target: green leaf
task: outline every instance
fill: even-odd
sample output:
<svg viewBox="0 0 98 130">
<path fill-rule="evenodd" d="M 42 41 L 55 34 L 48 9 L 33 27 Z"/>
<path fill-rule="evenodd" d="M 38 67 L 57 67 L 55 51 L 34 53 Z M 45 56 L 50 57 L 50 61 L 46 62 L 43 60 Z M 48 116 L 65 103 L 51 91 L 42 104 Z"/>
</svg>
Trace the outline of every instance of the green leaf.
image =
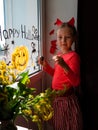
<svg viewBox="0 0 98 130">
<path fill-rule="evenodd" d="M 28 73 L 30 72 L 26 71 L 28 72 L 24 72 L 20 74 L 21 80 L 20 78 L 20 82 L 23 84 L 26 84 L 29 78 Z"/>
</svg>

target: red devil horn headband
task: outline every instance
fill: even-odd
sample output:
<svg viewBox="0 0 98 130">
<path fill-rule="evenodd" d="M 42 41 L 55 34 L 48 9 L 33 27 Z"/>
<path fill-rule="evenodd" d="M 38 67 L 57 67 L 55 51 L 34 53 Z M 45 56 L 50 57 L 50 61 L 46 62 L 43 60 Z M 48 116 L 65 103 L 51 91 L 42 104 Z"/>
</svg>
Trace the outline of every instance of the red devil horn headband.
<svg viewBox="0 0 98 130">
<path fill-rule="evenodd" d="M 61 20 L 57 18 L 56 22 L 53 24 L 58 26 L 61 25 L 63 22 Z"/>
<path fill-rule="evenodd" d="M 73 16 L 67 23 L 72 26 L 74 26 L 75 20 Z M 60 26 L 63 22 L 59 19 L 57 17 L 56 23 L 55 21 L 54 25 Z"/>
<path fill-rule="evenodd" d="M 72 26 L 74 26 L 75 20 L 72 16 L 72 20 L 71 18 L 67 23 Z"/>
</svg>

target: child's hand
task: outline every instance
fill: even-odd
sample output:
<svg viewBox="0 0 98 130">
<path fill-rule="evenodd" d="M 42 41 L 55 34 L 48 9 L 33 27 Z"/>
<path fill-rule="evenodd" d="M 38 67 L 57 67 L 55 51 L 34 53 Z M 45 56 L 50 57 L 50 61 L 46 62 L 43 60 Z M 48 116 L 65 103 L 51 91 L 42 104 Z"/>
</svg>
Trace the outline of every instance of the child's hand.
<svg viewBox="0 0 98 130">
<path fill-rule="evenodd" d="M 65 61 L 64 60 L 61 56 L 55 56 L 54 55 L 53 60 L 57 63 L 63 68 L 67 71 L 69 70 L 69 68 Z"/>
<path fill-rule="evenodd" d="M 40 65 L 44 65 L 45 60 L 43 56 L 41 56 L 38 58 L 38 62 Z"/>
<path fill-rule="evenodd" d="M 53 60 L 59 64 L 63 67 L 65 64 L 65 63 L 64 59 L 60 56 L 55 56 L 54 55 Z"/>
</svg>

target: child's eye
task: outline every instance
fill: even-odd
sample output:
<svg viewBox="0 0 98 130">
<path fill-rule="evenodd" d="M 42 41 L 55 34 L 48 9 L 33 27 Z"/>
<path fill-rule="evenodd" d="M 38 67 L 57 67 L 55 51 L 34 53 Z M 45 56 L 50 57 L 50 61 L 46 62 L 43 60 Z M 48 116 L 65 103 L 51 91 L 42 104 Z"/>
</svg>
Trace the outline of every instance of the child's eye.
<svg viewBox="0 0 98 130">
<path fill-rule="evenodd" d="M 61 35 L 59 38 L 58 36 L 58 39 L 62 39 Z"/>
<path fill-rule="evenodd" d="M 69 39 L 71 38 L 71 36 L 67 36 L 64 38 Z"/>
</svg>

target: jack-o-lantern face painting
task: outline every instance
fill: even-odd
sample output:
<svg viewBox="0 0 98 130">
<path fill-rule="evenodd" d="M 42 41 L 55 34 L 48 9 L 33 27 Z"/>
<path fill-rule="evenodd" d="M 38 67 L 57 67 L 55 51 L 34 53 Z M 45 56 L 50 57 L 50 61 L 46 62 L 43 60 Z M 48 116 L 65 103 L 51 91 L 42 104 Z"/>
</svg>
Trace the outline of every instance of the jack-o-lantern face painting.
<svg viewBox="0 0 98 130">
<path fill-rule="evenodd" d="M 19 46 L 21 47 L 16 47 L 15 50 L 12 55 L 12 63 L 14 67 L 18 70 L 22 71 L 23 70 L 27 67 L 29 57 L 28 52 L 28 51 L 27 47 L 23 46 Z"/>
</svg>

